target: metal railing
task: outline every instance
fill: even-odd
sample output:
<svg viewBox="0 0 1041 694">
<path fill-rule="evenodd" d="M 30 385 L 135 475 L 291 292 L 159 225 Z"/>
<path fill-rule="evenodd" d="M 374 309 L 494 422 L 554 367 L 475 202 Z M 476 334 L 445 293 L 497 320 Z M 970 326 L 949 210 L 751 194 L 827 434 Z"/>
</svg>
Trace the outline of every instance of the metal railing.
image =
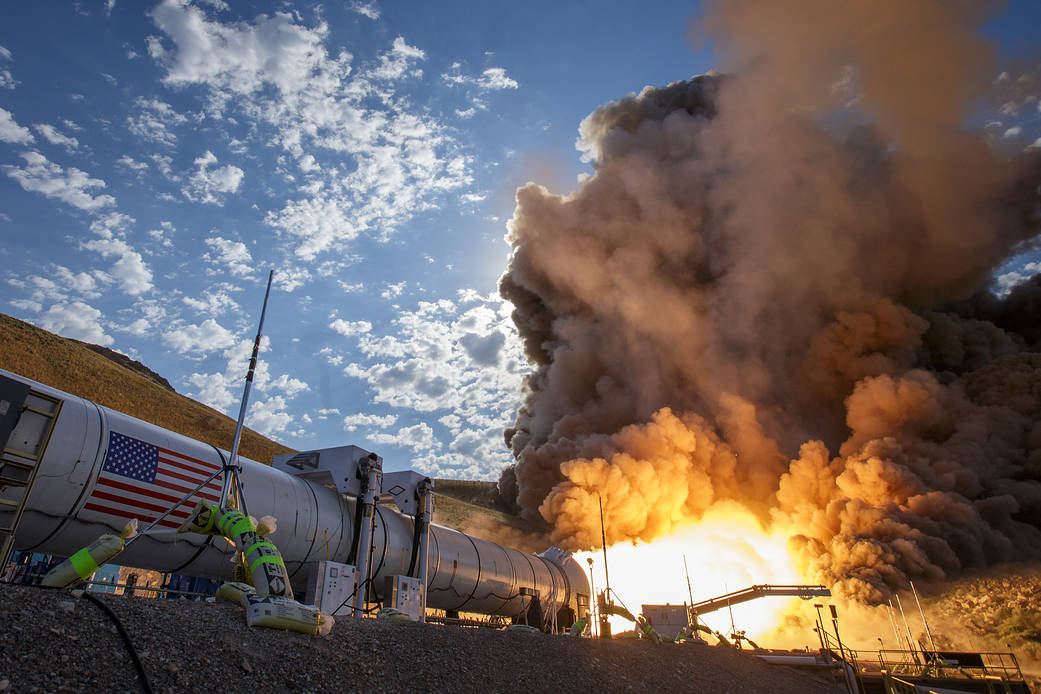
<svg viewBox="0 0 1041 694">
<path fill-rule="evenodd" d="M 85 588 L 93 592 L 107 593 L 129 597 L 141 597 L 171 599 L 179 597 L 188 597 L 202 599 L 213 596 L 213 592 L 190 591 L 161 586 L 101 580 L 83 580 L 72 587 Z M 30 572 L 24 572 L 10 578 L 0 579 L 0 584 L 7 585 L 17 585 L 38 586 L 46 573 Z M 99 588 L 112 588 L 113 590 L 99 590 Z"/>
<path fill-rule="evenodd" d="M 426 622 L 430 623 L 475 628 L 488 628 L 499 629 L 512 623 L 510 618 L 499 615 L 480 615 L 476 613 L 464 613 L 454 617 L 449 617 L 444 609 L 427 608 Z"/>
<path fill-rule="evenodd" d="M 882 674 L 883 684 L 886 694 L 918 694 L 922 689 L 916 683 L 909 681 L 883 670 Z M 986 688 L 986 694 L 1013 694 L 1013 690 L 1010 684 L 1004 677 L 996 675 L 989 675 L 981 679 Z"/>
<path fill-rule="evenodd" d="M 973 652 L 971 661 L 959 660 L 956 653 L 896 650 L 884 649 L 877 652 L 878 668 L 884 672 L 904 674 L 911 676 L 937 676 L 970 679 L 985 679 L 990 677 L 1022 679 L 1023 675 L 1017 657 L 1011 652 Z"/>
</svg>

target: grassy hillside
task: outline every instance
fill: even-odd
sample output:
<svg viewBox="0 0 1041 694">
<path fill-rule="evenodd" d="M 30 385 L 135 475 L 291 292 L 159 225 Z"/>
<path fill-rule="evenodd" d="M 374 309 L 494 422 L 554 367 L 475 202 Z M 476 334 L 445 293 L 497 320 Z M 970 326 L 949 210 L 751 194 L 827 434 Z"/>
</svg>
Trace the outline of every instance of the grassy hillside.
<svg viewBox="0 0 1041 694">
<path fill-rule="evenodd" d="M 0 367 L 7 370 L 190 437 L 226 449 L 231 448 L 236 422 L 226 415 L 174 392 L 164 379 L 142 365 L 121 355 L 109 357 L 111 350 L 95 351 L 94 346 L 64 338 L 0 313 Z M 269 464 L 274 454 L 291 452 L 292 449 L 245 428 L 239 450 L 242 456 Z"/>
<path fill-rule="evenodd" d="M 442 495 L 448 496 L 463 502 L 496 511 L 506 511 L 497 492 L 497 486 L 495 482 L 486 481 L 456 480 L 438 478 L 434 481 L 436 491 Z"/>
</svg>

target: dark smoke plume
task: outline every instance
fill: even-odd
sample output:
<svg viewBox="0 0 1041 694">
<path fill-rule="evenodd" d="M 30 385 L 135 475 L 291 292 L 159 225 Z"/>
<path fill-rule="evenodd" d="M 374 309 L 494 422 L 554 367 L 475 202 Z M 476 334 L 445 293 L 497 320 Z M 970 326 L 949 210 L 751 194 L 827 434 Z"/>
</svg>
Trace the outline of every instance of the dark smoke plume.
<svg viewBox="0 0 1041 694">
<path fill-rule="evenodd" d="M 1000 301 L 986 291 L 996 267 L 1041 232 L 1037 150 L 1010 156 L 989 145 L 987 134 L 964 125 L 997 73 L 992 50 L 975 30 L 991 9 L 982 2 L 854 0 L 734 0 L 714 3 L 701 24 L 727 61 L 728 75 L 710 74 L 632 95 L 598 109 L 581 124 L 580 146 L 591 156 L 596 172 L 572 196 L 560 197 L 532 183 L 520 189 L 508 236 L 515 250 L 501 284 L 535 370 L 527 378 L 525 401 L 506 439 L 517 460 L 500 479 L 501 493 L 552 524 L 555 540 L 574 550 L 600 546 L 597 497 L 602 494 L 609 542 L 656 538 L 723 501 L 739 501 L 768 523 L 785 528 L 805 572 L 858 599 L 876 603 L 909 577 L 941 579 L 971 567 L 1041 555 L 1041 290 L 1036 277 Z"/>
</svg>

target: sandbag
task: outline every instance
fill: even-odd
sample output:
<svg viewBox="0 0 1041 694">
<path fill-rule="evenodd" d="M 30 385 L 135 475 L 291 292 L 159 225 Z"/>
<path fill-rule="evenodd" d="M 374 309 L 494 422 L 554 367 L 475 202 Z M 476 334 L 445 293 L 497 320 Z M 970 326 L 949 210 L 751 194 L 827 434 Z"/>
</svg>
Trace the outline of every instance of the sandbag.
<svg viewBox="0 0 1041 694">
<path fill-rule="evenodd" d="M 248 603 L 245 599 L 247 595 L 256 595 L 256 591 L 254 587 L 246 583 L 238 582 L 224 582 L 217 590 L 214 596 L 217 601 L 223 601 L 246 607 Z"/>
<path fill-rule="evenodd" d="M 502 630 L 506 631 L 526 633 L 542 633 L 542 631 L 536 627 L 522 624 L 513 624 L 504 626 Z"/>
<path fill-rule="evenodd" d="M 201 501 L 192 509 L 189 515 L 175 531 L 177 533 L 194 533 L 210 535 L 218 535 L 221 533 L 215 528 L 215 523 L 220 514 L 219 505 Z"/>
<path fill-rule="evenodd" d="M 648 638 L 658 644 L 662 643 L 662 640 L 660 636 L 650 623 L 641 615 L 637 615 L 636 621 L 639 628 L 642 633 L 644 638 Z"/>
<path fill-rule="evenodd" d="M 379 610 L 377 614 L 377 618 L 392 621 L 412 621 L 412 617 L 408 614 L 395 608 L 386 607 Z"/>
<path fill-rule="evenodd" d="M 289 630 L 307 634 L 324 635 L 328 634 L 332 628 L 335 620 L 315 607 L 301 604 L 292 599 L 276 596 L 263 596 L 246 594 L 244 595 L 247 625 Z"/>
<path fill-rule="evenodd" d="M 204 534 L 221 535 L 235 542 L 244 559 L 248 581 L 254 586 L 259 597 L 268 595 L 294 598 L 283 560 L 276 546 L 262 537 L 254 519 L 237 510 L 201 501 L 178 529 L 177 533 L 190 532 Z M 266 534 L 273 532 L 276 524 L 274 518 L 266 516 L 261 530 Z"/>
<path fill-rule="evenodd" d="M 80 550 L 51 569 L 41 581 L 41 585 L 48 587 L 65 587 L 77 581 L 86 579 L 124 549 L 126 540 L 137 533 L 137 519 L 131 519 L 124 527 L 119 535 L 103 534 L 86 547 Z"/>
</svg>

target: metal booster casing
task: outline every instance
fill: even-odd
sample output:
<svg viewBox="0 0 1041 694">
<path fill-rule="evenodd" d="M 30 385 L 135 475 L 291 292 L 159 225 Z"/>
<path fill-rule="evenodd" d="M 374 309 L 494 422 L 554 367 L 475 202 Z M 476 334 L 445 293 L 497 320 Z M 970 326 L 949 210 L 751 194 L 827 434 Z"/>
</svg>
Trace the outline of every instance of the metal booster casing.
<svg viewBox="0 0 1041 694">
<path fill-rule="evenodd" d="M 118 532 L 132 516 L 147 524 L 228 460 L 227 452 L 0 369 L 0 376 L 31 386 L 31 395 L 57 402 L 57 414 L 38 466 L 13 543 L 18 550 L 69 556 L 103 533 Z M 588 608 L 589 586 L 582 569 L 568 554 L 557 551 L 531 555 L 437 525 L 430 525 L 426 604 L 431 608 L 510 616 L 522 615 L 536 593 L 546 614 L 569 607 L 574 616 Z M 293 587 L 302 594 L 319 560 L 347 561 L 354 534 L 355 500 L 325 485 L 240 457 L 241 478 L 251 516 L 275 515 L 279 528 L 269 537 L 282 553 Z M 189 502 L 150 533 L 134 541 L 120 557 L 121 565 L 221 580 L 232 580 L 234 548 L 222 538 L 173 533 L 195 502 Z M 414 519 L 386 506 L 375 507 L 371 583 L 378 599 L 388 576 L 407 574 L 413 546 Z M 23 421 L 12 432 L 9 444 L 31 449 L 38 427 Z M 218 501 L 223 480 L 223 471 L 200 496 Z M 160 473 L 148 484 L 140 484 L 136 476 L 148 476 L 157 458 Z"/>
</svg>

